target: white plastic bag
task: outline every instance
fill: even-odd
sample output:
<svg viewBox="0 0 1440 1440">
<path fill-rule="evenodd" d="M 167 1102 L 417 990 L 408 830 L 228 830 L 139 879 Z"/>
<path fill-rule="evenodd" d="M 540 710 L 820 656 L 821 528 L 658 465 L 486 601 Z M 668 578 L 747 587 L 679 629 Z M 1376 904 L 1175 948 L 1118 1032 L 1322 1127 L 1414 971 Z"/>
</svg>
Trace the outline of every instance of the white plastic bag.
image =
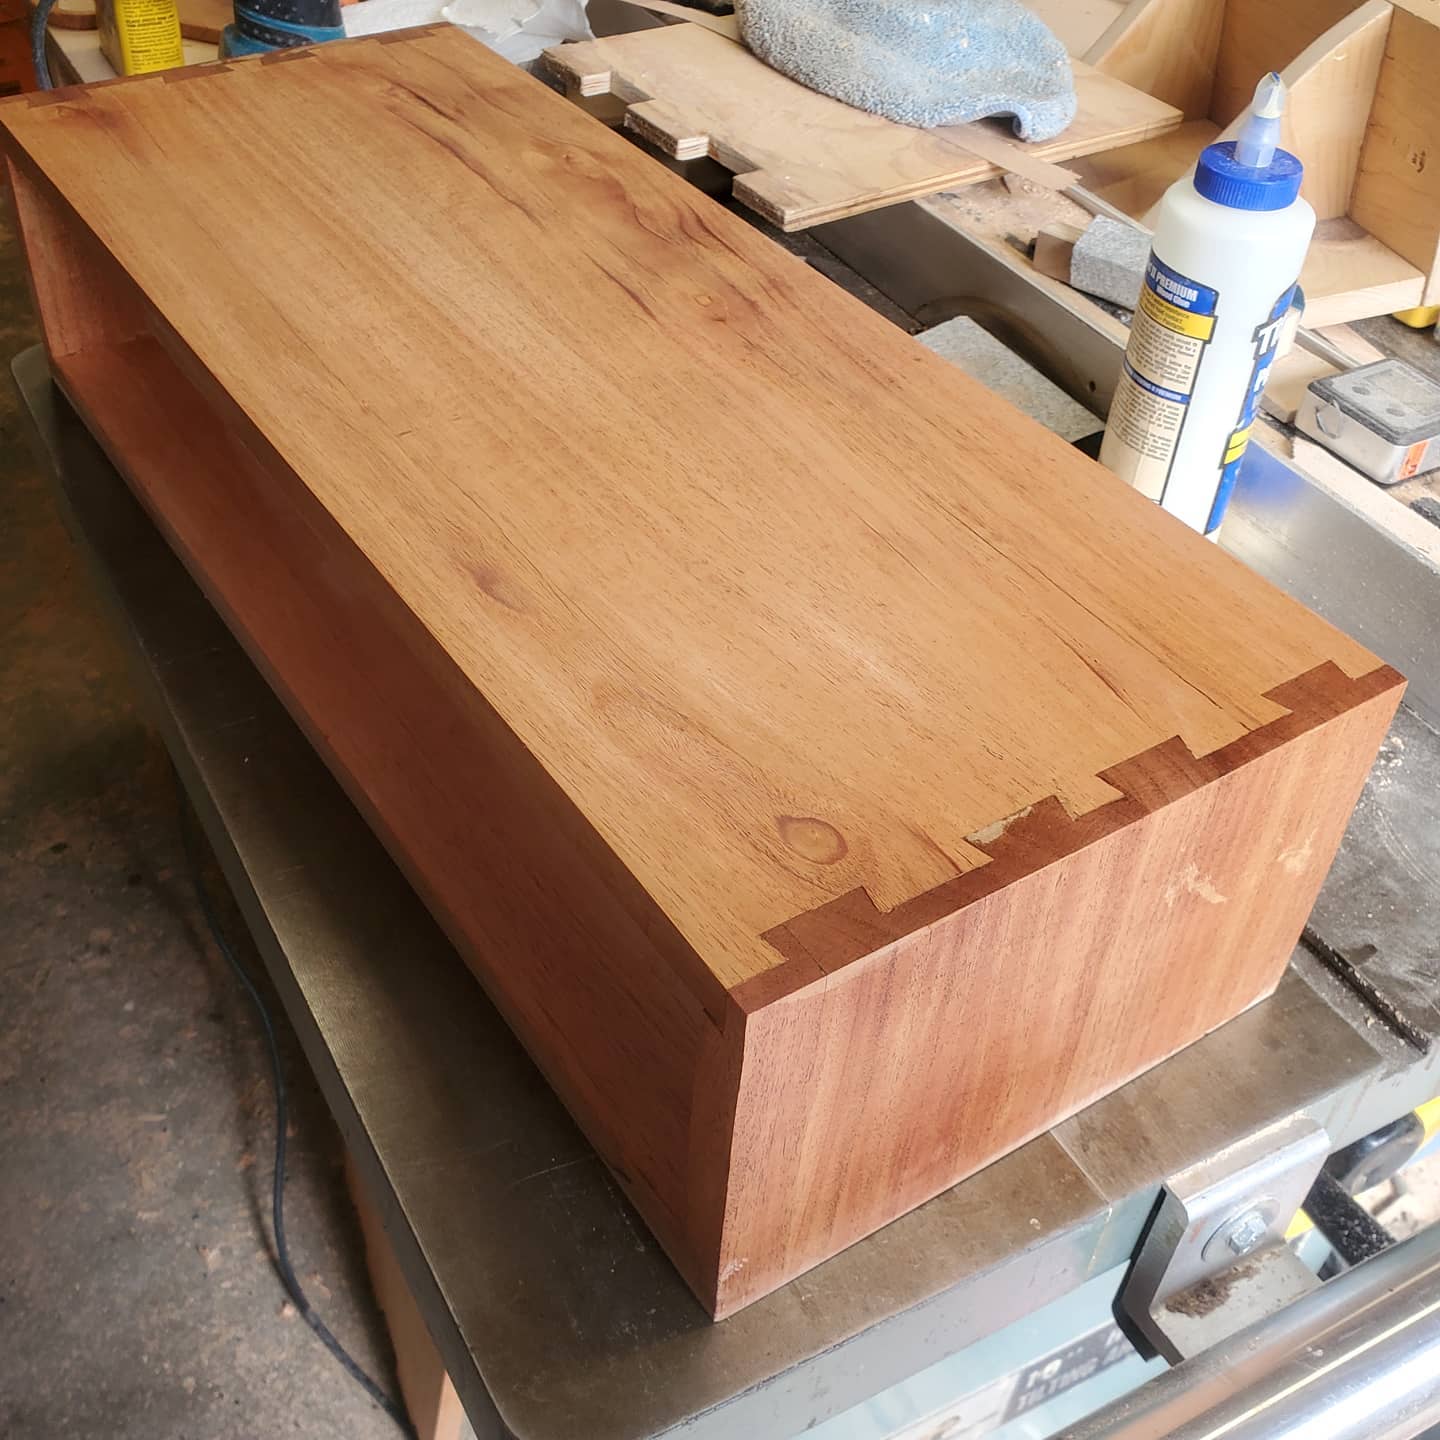
<svg viewBox="0 0 1440 1440">
<path fill-rule="evenodd" d="M 444 0 L 364 0 L 342 7 L 342 18 L 347 36 L 367 35 L 445 20 L 450 21 L 513 63 L 525 65 L 535 61 L 546 48 L 567 41 L 593 38 L 582 0 L 453 0 L 447 5 Z"/>
<path fill-rule="evenodd" d="M 582 0 L 452 0 L 441 12 L 444 18 L 463 28 L 501 55 L 518 65 L 535 61 L 544 49 L 567 41 L 593 38 Z"/>
</svg>

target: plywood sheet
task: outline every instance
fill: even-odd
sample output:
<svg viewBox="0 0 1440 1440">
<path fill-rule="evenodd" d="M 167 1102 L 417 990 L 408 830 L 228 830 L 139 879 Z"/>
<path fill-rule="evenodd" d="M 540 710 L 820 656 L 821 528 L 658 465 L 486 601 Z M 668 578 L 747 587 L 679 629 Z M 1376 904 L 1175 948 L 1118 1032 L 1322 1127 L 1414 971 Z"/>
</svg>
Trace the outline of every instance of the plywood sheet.
<svg viewBox="0 0 1440 1440">
<path fill-rule="evenodd" d="M 51 362 L 61 384 L 432 907 L 711 1313 L 728 1314 L 935 1194 L 1266 995 L 1280 975 L 1402 686 L 1370 655 L 538 82 L 447 26 L 0 105 L 0 131 Z"/>
<path fill-rule="evenodd" d="M 734 196 L 785 230 L 795 230 L 992 177 L 1006 169 L 1008 154 L 1022 168 L 1026 157 L 1061 161 L 1161 133 L 1180 123 L 1176 110 L 1120 82 L 1075 64 L 1080 114 L 1068 130 L 1052 141 L 1027 145 L 1007 136 L 1000 122 L 922 130 L 885 120 L 805 88 L 762 63 L 744 47 L 697 25 L 677 25 L 551 49 L 545 62 L 581 96 L 614 94 L 627 103 L 626 126 L 678 160 L 711 156 L 735 173 Z M 976 154 L 966 142 L 978 132 L 985 154 Z"/>
<path fill-rule="evenodd" d="M 1153 226 L 1153 211 L 1171 184 L 1192 171 L 1201 150 L 1217 136 L 1217 127 L 1207 120 L 1189 121 L 1160 137 L 1078 160 L 1075 166 L 1086 189 L 1130 216 Z"/>
<path fill-rule="evenodd" d="M 224 27 L 233 21 L 234 15 L 233 5 L 225 0 L 176 0 L 183 35 L 189 39 L 218 45 Z"/>
<path fill-rule="evenodd" d="M 1352 220 L 1344 217 L 1319 223 L 1300 276 L 1306 299 L 1305 323 L 1311 328 L 1344 323 L 1372 316 L 1388 314 L 1422 303 L 1426 278 L 1422 272 Z"/>
<path fill-rule="evenodd" d="M 1126 9 L 1126 0 L 1024 0 L 1025 8 L 1034 14 L 1048 26 L 1073 58 L 1081 58 Z"/>
<path fill-rule="evenodd" d="M 1402 9 L 1394 13 L 1385 42 L 1385 52 L 1358 166 L 1350 212 L 1352 218 L 1426 275 L 1425 305 L 1440 302 L 1440 120 L 1440 89 L 1435 80 L 1440 58 L 1440 13 L 1440 8 L 1426 18 Z"/>
<path fill-rule="evenodd" d="M 1217 55 L 1209 117 L 1218 125 L 1226 127 L 1248 108 L 1258 81 L 1268 70 L 1283 71 L 1315 40 L 1360 7 L 1355 0 L 1225 0 L 1223 25 Z"/>
<path fill-rule="evenodd" d="M 1131 0 L 1084 56 L 1100 70 L 1178 107 L 1187 120 L 1208 119 L 1226 0 Z"/>
<path fill-rule="evenodd" d="M 1321 221 L 1347 216 L 1355 189 L 1358 163 L 1367 135 L 1392 17 L 1391 6 L 1372 0 L 1338 22 L 1295 59 L 1283 72 L 1289 89 L 1281 143 L 1305 163 L 1303 193 Z M 1248 111 L 1249 96 L 1235 108 L 1226 137 L 1238 134 L 1239 118 Z"/>
</svg>

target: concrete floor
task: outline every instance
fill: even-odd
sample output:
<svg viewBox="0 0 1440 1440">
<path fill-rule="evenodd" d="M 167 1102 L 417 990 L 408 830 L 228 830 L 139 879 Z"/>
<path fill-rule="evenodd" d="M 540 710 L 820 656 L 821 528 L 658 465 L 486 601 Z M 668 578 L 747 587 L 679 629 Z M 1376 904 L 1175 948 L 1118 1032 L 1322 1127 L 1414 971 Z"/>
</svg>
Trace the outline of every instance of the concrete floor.
<svg viewBox="0 0 1440 1440">
<path fill-rule="evenodd" d="M 162 746 L 138 712 L 124 661 L 21 430 L 7 372 L 0 387 L 0 1435 L 12 1440 L 307 1436 L 322 1440 L 392 1440 L 398 1429 L 342 1370 L 290 1307 L 270 1263 L 269 1232 L 273 1103 L 266 1052 L 249 1006 L 207 935 L 182 856 L 176 798 Z M 396 1394 L 389 1344 L 366 1281 L 359 1231 L 343 1183 L 340 1140 L 288 1029 L 283 1033 L 292 1100 L 287 1225 L 294 1263 L 316 1307 L 364 1367 Z M 35 339 L 15 238 L 0 228 L 0 360 Z M 257 976 L 263 972 L 225 895 L 226 930 Z"/>
</svg>

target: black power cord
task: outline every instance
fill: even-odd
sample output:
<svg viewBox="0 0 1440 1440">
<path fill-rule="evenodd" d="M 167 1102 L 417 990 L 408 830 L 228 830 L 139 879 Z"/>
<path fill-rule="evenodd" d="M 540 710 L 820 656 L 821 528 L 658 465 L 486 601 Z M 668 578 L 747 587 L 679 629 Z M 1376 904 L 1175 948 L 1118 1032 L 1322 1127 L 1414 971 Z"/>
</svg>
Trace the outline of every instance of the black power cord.
<svg viewBox="0 0 1440 1440">
<path fill-rule="evenodd" d="M 39 0 L 32 16 L 30 36 L 32 58 L 38 82 L 42 89 L 49 90 L 55 88 L 49 70 L 46 49 L 47 28 L 49 16 L 56 0 Z"/>
<path fill-rule="evenodd" d="M 272 1200 L 275 1270 L 300 1315 L 338 1362 L 407 1436 L 414 1435 L 407 1416 L 402 1407 L 358 1364 L 315 1312 L 296 1275 L 289 1254 L 284 1222 L 284 1190 L 286 1166 L 287 1095 L 280 1052 L 272 1018 L 262 996 L 224 934 L 206 889 L 197 838 L 198 825 L 177 776 L 176 785 L 179 793 L 182 842 L 196 897 L 212 938 L 253 1005 L 265 1037 L 271 1063 L 275 1098 L 275 1137 Z"/>
</svg>

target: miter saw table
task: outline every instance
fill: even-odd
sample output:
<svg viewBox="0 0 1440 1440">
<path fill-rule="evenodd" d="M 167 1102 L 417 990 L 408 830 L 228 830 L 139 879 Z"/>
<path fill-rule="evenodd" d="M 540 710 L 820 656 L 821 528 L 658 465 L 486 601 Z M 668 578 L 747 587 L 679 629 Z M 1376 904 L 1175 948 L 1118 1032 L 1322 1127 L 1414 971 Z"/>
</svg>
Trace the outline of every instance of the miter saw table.
<svg viewBox="0 0 1440 1440">
<path fill-rule="evenodd" d="M 1440 920 L 1440 738 L 1408 708 L 1399 713 L 1314 918 L 1315 946 L 1300 946 L 1275 996 L 1071 1120 L 725 1322 L 710 1322 L 395 866 L 57 391 L 38 347 L 17 358 L 13 372 L 72 523 L 126 631 L 174 762 L 239 902 L 477 1435 L 546 1440 L 791 1436 L 813 1427 L 826 1438 L 984 1434 L 1025 1399 L 998 1385 L 997 1344 L 1023 1355 L 1025 1327 L 1089 1295 L 1104 1314 L 1168 1180 L 1223 1157 L 1260 1132 L 1297 1124 L 1335 1150 L 1440 1093 L 1435 939 Z M 1107 1332 L 1087 1350 L 1042 1354 L 1037 1384 L 1049 1400 L 1065 1377 L 1145 1371 L 1126 1341 Z M 1264 462 L 1226 527 L 1232 547 L 1277 544 L 1248 512 L 1305 508 L 1282 492 L 1304 482 Z M 1073 1415 L 1107 1398 L 1095 1379 L 1070 1391 Z M 990 1397 L 962 1412 L 936 1398 L 946 1389 Z"/>
</svg>

